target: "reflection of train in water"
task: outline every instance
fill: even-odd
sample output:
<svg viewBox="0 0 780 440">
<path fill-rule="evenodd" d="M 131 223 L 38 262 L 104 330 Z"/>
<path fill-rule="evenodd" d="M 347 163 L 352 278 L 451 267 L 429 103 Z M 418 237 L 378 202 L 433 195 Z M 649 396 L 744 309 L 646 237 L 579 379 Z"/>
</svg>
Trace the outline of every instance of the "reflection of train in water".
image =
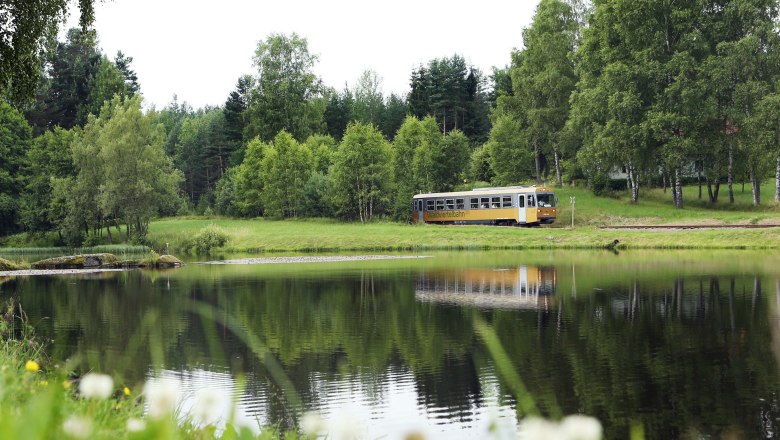
<svg viewBox="0 0 780 440">
<path fill-rule="evenodd" d="M 535 309 L 547 309 L 551 307 L 550 297 L 556 294 L 557 286 L 556 271 L 554 267 L 523 266 L 504 269 L 495 269 L 487 268 L 438 271 L 422 273 L 417 280 L 416 291 L 416 299 L 420 301 L 474 306 L 482 308 Z"/>
</svg>

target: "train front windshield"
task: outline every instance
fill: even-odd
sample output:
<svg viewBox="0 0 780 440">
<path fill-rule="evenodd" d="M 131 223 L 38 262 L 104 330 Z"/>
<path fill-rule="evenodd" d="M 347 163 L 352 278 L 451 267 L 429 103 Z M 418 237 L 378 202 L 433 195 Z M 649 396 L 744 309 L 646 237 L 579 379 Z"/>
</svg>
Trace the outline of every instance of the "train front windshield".
<svg viewBox="0 0 780 440">
<path fill-rule="evenodd" d="M 555 198 L 554 194 L 546 193 L 548 194 L 542 193 L 537 194 L 538 207 L 543 208 L 550 208 L 555 207 Z"/>
</svg>

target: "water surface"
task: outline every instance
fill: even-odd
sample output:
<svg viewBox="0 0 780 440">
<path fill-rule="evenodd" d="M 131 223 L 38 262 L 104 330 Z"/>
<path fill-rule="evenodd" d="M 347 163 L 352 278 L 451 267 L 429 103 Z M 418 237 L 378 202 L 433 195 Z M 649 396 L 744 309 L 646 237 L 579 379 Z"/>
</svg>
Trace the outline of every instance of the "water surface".
<svg viewBox="0 0 780 440">
<path fill-rule="evenodd" d="M 317 411 L 327 419 L 349 417 L 368 438 L 400 438 L 415 430 L 431 438 L 473 438 L 485 435 L 491 425 L 511 434 L 522 416 L 515 399 L 474 327 L 475 320 L 484 320 L 495 331 L 519 375 L 546 417 L 585 412 L 602 420 L 608 438 L 626 438 L 631 423 L 642 423 L 648 438 L 776 438 L 780 411 L 777 359 L 780 254 L 768 252 L 631 252 L 525 252 L 434 253 L 427 259 L 269 265 L 190 265 L 176 270 L 11 278 L 0 280 L 1 299 L 17 298 L 42 339 L 49 340 L 53 360 L 75 359 L 78 370 L 112 372 L 134 390 L 155 373 L 179 382 L 188 391 L 214 385 L 239 392 L 241 413 L 262 423 L 293 427 L 302 410 L 289 401 L 298 398 L 304 409 Z M 284 377 L 292 386 L 280 386 L 279 377 Z"/>
</svg>

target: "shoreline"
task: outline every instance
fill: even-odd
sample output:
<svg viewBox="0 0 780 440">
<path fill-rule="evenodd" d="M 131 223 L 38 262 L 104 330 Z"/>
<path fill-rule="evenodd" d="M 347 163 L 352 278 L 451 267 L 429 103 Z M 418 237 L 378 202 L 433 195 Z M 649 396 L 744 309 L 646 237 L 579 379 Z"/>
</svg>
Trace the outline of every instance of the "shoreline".
<svg viewBox="0 0 780 440">
<path fill-rule="evenodd" d="M 411 259 L 432 258 L 432 256 L 404 256 L 400 255 L 396 256 L 388 255 L 360 255 L 356 256 L 299 256 L 281 257 L 247 258 L 198 262 L 191 264 L 210 265 L 248 265 L 271 264 L 319 263 L 332 262 L 367 261 L 405 259 Z"/>
</svg>

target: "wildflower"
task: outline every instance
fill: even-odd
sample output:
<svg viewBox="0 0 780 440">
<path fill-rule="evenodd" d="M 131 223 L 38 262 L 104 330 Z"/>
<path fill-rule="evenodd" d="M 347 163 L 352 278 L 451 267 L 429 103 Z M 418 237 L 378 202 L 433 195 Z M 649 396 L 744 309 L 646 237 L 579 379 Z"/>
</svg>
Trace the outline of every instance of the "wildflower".
<svg viewBox="0 0 780 440">
<path fill-rule="evenodd" d="M 87 438 L 90 436 L 92 429 L 92 422 L 85 417 L 73 416 L 64 421 L 62 428 L 64 433 L 70 437 L 82 439 Z"/>
<path fill-rule="evenodd" d="M 354 413 L 346 408 L 336 413 L 331 421 L 330 430 L 328 438 L 339 440 L 352 440 L 362 438 L 364 435 L 364 427 L 363 423 L 355 418 Z"/>
<path fill-rule="evenodd" d="M 204 388 L 197 391 L 195 397 L 195 401 L 191 411 L 191 414 L 196 424 L 203 425 L 207 425 L 214 424 L 219 421 L 224 410 L 227 407 L 230 397 L 222 390 L 214 388 Z"/>
<path fill-rule="evenodd" d="M 112 394 L 113 388 L 113 379 L 108 375 L 93 373 L 88 373 L 82 377 L 79 386 L 79 391 L 82 396 L 88 399 L 95 399 L 99 400 L 106 399 Z"/>
<path fill-rule="evenodd" d="M 25 369 L 29 372 L 36 372 L 40 370 L 40 366 L 39 365 L 36 361 L 32 360 L 28 360 L 25 365 Z"/>
<path fill-rule="evenodd" d="M 538 440 L 558 440 L 565 438 L 561 432 L 559 425 L 541 418 L 535 417 L 529 417 L 521 420 L 519 427 L 519 439 Z"/>
<path fill-rule="evenodd" d="M 595 418 L 583 415 L 570 415 L 563 419 L 561 423 L 561 430 L 568 439 L 575 440 L 601 440 L 603 433 L 601 423 Z"/>
<path fill-rule="evenodd" d="M 135 418 L 128 418 L 126 426 L 127 431 L 132 432 L 138 432 L 142 431 L 146 429 L 146 424 L 143 420 Z"/>
<path fill-rule="evenodd" d="M 44 387 L 48 386 L 48 381 L 44 380 L 43 380 L 39 382 L 40 385 Z"/>
<path fill-rule="evenodd" d="M 126 385 L 123 389 L 123 393 L 125 396 L 129 396 L 131 395 L 131 391 L 130 390 Z"/>
<path fill-rule="evenodd" d="M 319 413 L 312 411 L 308 411 L 302 415 L 300 422 L 300 426 L 302 430 L 305 435 L 314 436 L 318 435 L 325 430 L 325 424 L 322 418 Z"/>
<path fill-rule="evenodd" d="M 62 383 L 63 388 L 66 389 L 70 389 L 72 385 L 72 381 L 68 380 L 64 380 Z"/>
<path fill-rule="evenodd" d="M 179 389 L 176 383 L 155 379 L 151 379 L 146 384 L 144 388 L 144 393 L 146 397 L 148 415 L 153 418 L 162 418 L 174 412 L 178 403 L 180 395 Z"/>
</svg>

